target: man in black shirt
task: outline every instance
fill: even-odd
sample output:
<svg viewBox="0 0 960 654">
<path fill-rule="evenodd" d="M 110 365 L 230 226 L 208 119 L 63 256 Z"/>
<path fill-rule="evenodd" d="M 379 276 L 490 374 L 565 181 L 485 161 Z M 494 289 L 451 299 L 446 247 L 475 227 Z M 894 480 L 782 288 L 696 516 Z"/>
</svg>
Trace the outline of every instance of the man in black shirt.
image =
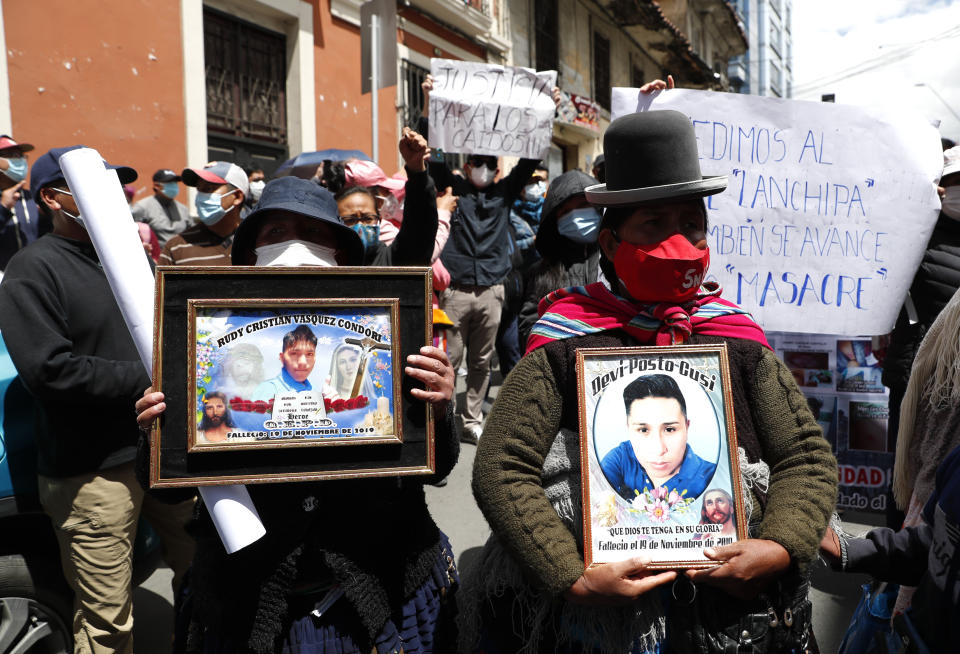
<svg viewBox="0 0 960 654">
<path fill-rule="evenodd" d="M 78 147 L 53 149 L 38 159 L 31 170 L 32 190 L 42 214 L 53 222 L 53 230 L 13 256 L 0 286 L 0 329 L 18 373 L 38 404 L 37 429 L 39 495 L 44 510 L 51 519 L 58 540 L 65 576 L 74 593 L 74 637 L 77 652 L 132 652 L 132 622 L 131 556 L 141 507 L 164 542 L 166 560 L 174 571 L 175 589 L 192 558 L 193 542 L 183 528 L 192 513 L 192 501 L 167 507 L 146 496 L 135 477 L 134 462 L 138 432 L 131 405 L 150 383 L 60 167 L 60 155 Z M 131 168 L 114 166 L 122 184 L 135 180 L 138 174 Z"/>
</svg>

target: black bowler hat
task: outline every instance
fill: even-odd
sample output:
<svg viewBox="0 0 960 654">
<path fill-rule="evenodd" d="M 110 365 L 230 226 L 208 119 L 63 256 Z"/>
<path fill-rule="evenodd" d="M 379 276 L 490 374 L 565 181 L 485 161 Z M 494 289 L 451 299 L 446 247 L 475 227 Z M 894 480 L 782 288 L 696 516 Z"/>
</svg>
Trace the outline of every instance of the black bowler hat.
<svg viewBox="0 0 960 654">
<path fill-rule="evenodd" d="M 259 202 L 254 209 L 242 222 L 235 233 L 231 256 L 233 265 L 253 265 L 256 259 L 255 250 L 255 241 L 259 226 L 267 213 L 276 211 L 292 213 L 325 222 L 333 228 L 338 240 L 338 250 L 346 254 L 347 265 L 361 265 L 363 256 L 363 242 L 354 230 L 344 225 L 338 213 L 337 203 L 330 192 L 312 181 L 290 176 L 284 176 L 271 181 L 263 188 Z"/>
<path fill-rule="evenodd" d="M 727 176 L 702 176 L 699 164 L 696 137 L 690 118 L 681 113 L 670 109 L 630 114 L 619 118 L 609 125 L 604 136 L 604 147 L 606 183 L 588 187 L 585 192 L 586 198 L 591 204 L 607 207 L 631 206 L 658 201 L 703 197 L 721 192 L 727 187 Z"/>
</svg>

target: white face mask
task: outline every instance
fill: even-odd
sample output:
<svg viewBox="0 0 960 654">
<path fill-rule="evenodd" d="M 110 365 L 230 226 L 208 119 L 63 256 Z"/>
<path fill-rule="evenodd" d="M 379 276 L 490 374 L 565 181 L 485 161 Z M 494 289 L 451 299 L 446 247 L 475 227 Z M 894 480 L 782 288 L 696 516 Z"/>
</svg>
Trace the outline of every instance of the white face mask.
<svg viewBox="0 0 960 654">
<path fill-rule="evenodd" d="M 261 180 L 256 181 L 249 182 L 250 198 L 255 202 L 259 201 L 260 197 L 265 186 L 265 181 Z"/>
<path fill-rule="evenodd" d="M 490 185 L 494 179 L 496 171 L 489 169 L 485 164 L 477 167 L 472 167 L 470 171 L 470 178 L 473 184 L 478 188 L 484 188 Z"/>
<path fill-rule="evenodd" d="M 547 184 L 543 181 L 539 181 L 534 183 L 526 185 L 524 188 L 524 200 L 530 202 L 534 202 L 544 197 L 547 190 Z"/>
<path fill-rule="evenodd" d="M 956 220 L 960 220 L 960 186 L 950 186 L 945 189 L 945 194 L 941 204 L 941 210 L 949 217 Z"/>
<path fill-rule="evenodd" d="M 257 257 L 255 265 L 260 266 L 303 266 L 334 267 L 338 265 L 335 257 L 336 249 L 309 242 L 298 240 L 290 240 L 279 243 L 261 246 L 254 250 Z"/>
</svg>

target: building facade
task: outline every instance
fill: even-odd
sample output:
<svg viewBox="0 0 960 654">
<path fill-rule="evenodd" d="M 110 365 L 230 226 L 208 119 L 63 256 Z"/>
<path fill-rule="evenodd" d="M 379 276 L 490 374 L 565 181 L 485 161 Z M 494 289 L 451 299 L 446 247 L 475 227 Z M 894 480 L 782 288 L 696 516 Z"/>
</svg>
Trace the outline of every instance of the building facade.
<svg viewBox="0 0 960 654">
<path fill-rule="evenodd" d="M 371 95 L 361 93 L 360 0 L 101 0 L 94 4 L 55 0 L 40 2 L 0 0 L 0 40 L 7 57 L 0 57 L 0 131 L 37 146 L 36 156 L 51 147 L 80 144 L 98 149 L 108 160 L 132 165 L 140 174 L 137 199 L 150 193 L 150 177 L 157 168 L 179 169 L 221 159 L 264 168 L 269 173 L 286 159 L 303 152 L 332 148 L 372 151 Z M 397 3 L 397 85 L 378 91 L 378 161 L 389 174 L 402 165 L 396 146 L 402 126 L 420 111 L 420 83 L 432 57 L 506 63 L 512 44 L 506 35 L 502 0 L 411 0 Z"/>
<path fill-rule="evenodd" d="M 547 162 L 552 176 L 569 169 L 591 170 L 593 160 L 602 150 L 602 133 L 610 122 L 611 90 L 615 87 L 637 87 L 648 81 L 672 74 L 680 87 L 725 90 L 730 88 L 726 75 L 728 60 L 747 51 L 746 37 L 732 6 L 721 0 L 513 0 L 507 0 L 506 11 L 512 40 L 511 63 L 541 70 L 558 70 L 558 85 L 564 93 L 565 102 L 555 123 L 553 143 Z"/>
<path fill-rule="evenodd" d="M 733 0 L 733 4 L 746 30 L 749 46 L 747 53 L 732 60 L 726 72 L 734 91 L 756 95 L 791 98 L 793 94 L 792 61 L 792 0 Z"/>
<path fill-rule="evenodd" d="M 140 172 L 137 199 L 149 194 L 154 169 L 200 166 L 210 160 L 227 160 L 272 172 L 281 162 L 300 153 L 329 148 L 356 149 L 372 154 L 372 95 L 361 93 L 361 0 L 101 0 L 94 4 L 55 0 L 40 2 L 0 0 L 0 44 L 7 55 L 0 58 L 0 131 L 36 145 L 40 154 L 51 147 L 80 144 L 96 148 L 109 160 L 133 166 Z M 554 174 L 573 168 L 588 170 L 602 146 L 600 137 L 609 121 L 611 88 L 636 85 L 671 73 L 686 88 L 730 89 L 726 61 L 746 51 L 746 42 L 732 6 L 723 0 L 404 0 L 396 3 L 396 85 L 378 91 L 377 160 L 389 174 L 402 165 L 395 146 L 403 125 L 413 125 L 422 107 L 420 85 L 434 57 L 525 66 L 556 71 L 566 99 L 557 122 L 548 162 Z"/>
</svg>

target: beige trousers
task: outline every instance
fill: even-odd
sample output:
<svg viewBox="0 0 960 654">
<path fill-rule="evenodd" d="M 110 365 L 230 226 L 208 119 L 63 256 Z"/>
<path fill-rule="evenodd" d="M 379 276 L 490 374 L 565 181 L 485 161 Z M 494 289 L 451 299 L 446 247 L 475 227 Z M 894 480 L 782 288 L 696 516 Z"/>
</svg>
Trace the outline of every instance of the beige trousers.
<svg viewBox="0 0 960 654">
<path fill-rule="evenodd" d="M 446 288 L 440 296 L 440 306 L 457 328 L 447 339 L 451 364 L 455 370 L 459 369 L 466 356 L 466 400 L 461 412 L 464 429 L 483 427 L 482 405 L 489 385 L 490 364 L 495 348 L 495 342 L 504 300 L 504 288 L 502 284 L 489 287 Z"/>
<path fill-rule="evenodd" d="M 73 634 L 76 654 L 128 653 L 133 651 L 132 574 L 132 552 L 139 516 L 142 511 L 158 534 L 164 547 L 164 559 L 174 572 L 174 593 L 192 559 L 195 543 L 184 529 L 193 512 L 193 500 L 173 505 L 164 504 L 146 495 L 136 480 L 132 463 L 92 473 L 64 478 L 39 477 L 40 500 L 55 529 L 65 576 L 74 593 Z"/>
</svg>

